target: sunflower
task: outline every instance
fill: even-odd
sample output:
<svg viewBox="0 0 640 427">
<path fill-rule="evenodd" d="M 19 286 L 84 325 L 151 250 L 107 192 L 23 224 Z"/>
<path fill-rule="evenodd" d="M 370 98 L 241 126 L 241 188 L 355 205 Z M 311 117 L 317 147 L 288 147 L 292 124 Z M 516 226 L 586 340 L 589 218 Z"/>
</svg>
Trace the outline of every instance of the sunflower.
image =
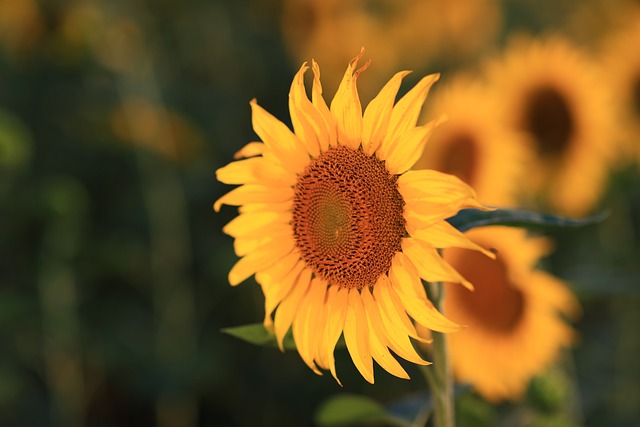
<svg viewBox="0 0 640 427">
<path fill-rule="evenodd" d="M 424 154 L 416 164 L 416 168 L 428 168 L 455 175 L 474 188 L 480 201 L 487 204 L 499 206 L 513 205 L 528 162 L 532 157 L 529 146 L 520 133 L 516 132 L 504 125 L 504 112 L 497 98 L 491 95 L 484 83 L 466 76 L 457 76 L 445 88 L 436 92 L 429 110 L 433 112 L 446 112 L 448 120 L 435 131 L 429 143 L 429 151 Z"/>
<path fill-rule="evenodd" d="M 630 155 L 640 163 L 640 55 L 637 54 L 637 50 L 640 45 L 640 6 L 630 9 L 626 9 L 626 19 L 619 29 L 609 36 L 603 44 L 603 62 L 610 76 L 610 81 L 619 109 L 623 132 L 621 136 L 624 142 L 623 151 L 625 155 Z"/>
<path fill-rule="evenodd" d="M 511 127 L 526 134 L 535 150 L 535 164 L 530 168 L 526 182 L 528 188 L 526 193 L 539 198 L 542 207 L 564 215 L 579 216 L 589 212 L 595 205 L 603 189 L 609 165 L 614 152 L 615 131 L 611 97 L 595 63 L 582 51 L 559 38 L 550 38 L 542 40 L 519 39 L 515 40 L 502 58 L 492 63 L 488 68 L 489 76 L 496 94 L 508 113 L 508 122 Z"/>
<path fill-rule="evenodd" d="M 494 226 L 471 230 L 466 235 L 477 244 L 495 248 L 498 255 L 496 260 L 488 260 L 471 251 L 454 248 L 445 250 L 443 256 L 450 264 L 474 283 L 475 292 L 461 291 L 455 287 L 449 288 L 445 298 L 443 309 L 452 320 L 467 325 L 466 329 L 450 336 L 449 344 L 453 371 L 458 381 L 471 384 L 482 396 L 491 401 L 520 397 L 533 376 L 544 371 L 559 355 L 562 348 L 572 344 L 574 332 L 561 316 L 575 316 L 579 311 L 579 306 L 572 294 L 562 282 L 553 276 L 533 268 L 539 258 L 549 250 L 548 240 L 541 238 L 526 238 L 526 232 L 520 229 Z"/>
<path fill-rule="evenodd" d="M 368 105 L 363 116 L 356 85 L 357 76 L 369 65 L 356 69 L 361 53 L 349 65 L 329 109 L 323 98 L 319 66 L 312 60 L 313 82 L 311 100 L 307 97 L 303 79 L 309 67 L 304 63 L 294 78 L 289 95 L 289 106 L 294 132 L 259 106 L 255 100 L 251 101 L 253 128 L 263 142 L 252 142 L 239 151 L 238 157 L 249 157 L 229 164 L 217 171 L 217 178 L 225 184 L 242 184 L 214 202 L 216 212 L 223 204 L 239 206 L 239 215 L 222 229 L 235 239 L 235 252 L 241 258 L 229 272 L 229 283 L 236 285 L 254 275 L 265 295 L 265 327 L 274 331 L 281 350 L 284 336 L 291 329 L 300 357 L 316 374 L 328 369 L 337 380 L 333 351 L 342 334 L 354 364 L 367 381 L 374 383 L 373 360 L 391 374 L 405 379 L 409 376 L 391 353 L 417 364 L 428 364 L 411 345 L 410 338 L 420 340 L 413 322 L 436 331 L 446 332 L 459 330 L 459 326 L 439 313 L 427 298 L 421 280 L 457 282 L 471 288 L 469 283 L 440 257 L 437 248 L 456 246 L 485 251 L 444 221 L 465 207 L 482 208 L 471 188 L 455 177 L 431 170 L 409 170 L 421 154 L 428 137 L 441 119 L 417 127 L 417 120 L 428 91 L 439 75 L 426 76 L 395 104 L 395 97 L 406 72 L 398 72 Z"/>
</svg>

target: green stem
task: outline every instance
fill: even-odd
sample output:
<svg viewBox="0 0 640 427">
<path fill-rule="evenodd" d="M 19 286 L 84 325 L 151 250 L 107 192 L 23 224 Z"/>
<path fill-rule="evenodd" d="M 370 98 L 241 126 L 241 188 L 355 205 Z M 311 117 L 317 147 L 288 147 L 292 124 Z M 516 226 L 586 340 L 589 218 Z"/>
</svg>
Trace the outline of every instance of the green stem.
<svg viewBox="0 0 640 427">
<path fill-rule="evenodd" d="M 455 427 L 455 414 L 452 373 L 448 353 L 446 334 L 433 331 L 432 334 L 433 341 L 432 346 L 432 353 L 433 365 L 422 368 L 431 390 L 434 406 L 434 423 L 435 427 Z M 444 289 L 441 283 L 427 283 L 428 294 L 436 309 L 442 312 L 442 302 L 444 295 Z"/>
</svg>

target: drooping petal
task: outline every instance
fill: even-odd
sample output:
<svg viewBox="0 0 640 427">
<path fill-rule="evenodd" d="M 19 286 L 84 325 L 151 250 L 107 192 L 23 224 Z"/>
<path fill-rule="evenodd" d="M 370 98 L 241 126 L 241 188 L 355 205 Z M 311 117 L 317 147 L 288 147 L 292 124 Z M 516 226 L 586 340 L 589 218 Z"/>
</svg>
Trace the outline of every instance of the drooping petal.
<svg viewBox="0 0 640 427">
<path fill-rule="evenodd" d="M 382 296 L 377 284 L 374 288 L 374 299 L 363 298 L 366 308 L 372 315 L 371 320 L 376 324 L 375 329 L 384 331 L 385 339 L 386 337 L 388 347 L 402 358 L 416 364 L 425 365 L 430 363 L 422 359 L 413 346 L 408 335 L 401 330 L 396 329 L 398 325 L 403 324 L 391 319 L 387 307 L 384 306 L 383 301 L 384 297 Z"/>
<path fill-rule="evenodd" d="M 359 74 L 367 68 L 369 61 L 361 68 L 356 71 L 357 63 L 364 53 L 362 49 L 360 53 L 350 62 L 331 104 L 330 110 L 336 122 L 338 134 L 338 140 L 341 145 L 344 145 L 354 150 L 358 148 L 361 142 L 362 126 L 362 109 L 357 89 L 356 81 Z"/>
<path fill-rule="evenodd" d="M 469 281 L 465 279 L 438 254 L 437 250 L 424 241 L 414 238 L 404 238 L 402 241 L 402 250 L 411 261 L 422 278 L 430 282 L 449 282 L 460 283 L 472 290 L 473 286 Z"/>
<path fill-rule="evenodd" d="M 214 209 L 217 213 L 223 204 L 234 206 L 238 206 L 253 203 L 273 203 L 286 202 L 292 200 L 294 192 L 292 187 L 269 187 L 264 185 L 250 184 L 246 184 L 232 190 L 221 197 L 214 203 Z"/>
<path fill-rule="evenodd" d="M 437 310 L 431 301 L 427 299 L 420 299 L 416 298 L 412 295 L 406 294 L 400 287 L 395 286 L 395 291 L 409 315 L 417 322 L 426 327 L 432 330 L 442 332 L 455 332 L 461 330 L 461 326 L 450 320 Z"/>
<path fill-rule="evenodd" d="M 336 373 L 335 365 L 334 352 L 335 347 L 343 331 L 346 317 L 348 301 L 348 290 L 337 286 L 330 286 L 327 295 L 327 300 L 325 306 L 325 314 L 323 317 L 325 320 L 325 326 L 317 353 L 317 360 L 318 365 L 326 369 L 328 368 L 337 382 L 341 385 Z"/>
<path fill-rule="evenodd" d="M 422 126 L 413 128 L 406 132 L 396 144 L 392 146 L 388 155 L 385 159 L 385 164 L 390 173 L 396 175 L 404 173 L 408 170 L 418 161 L 422 154 L 429 138 L 437 126 L 438 126 L 446 120 L 446 116 L 441 116 Z"/>
<path fill-rule="evenodd" d="M 323 307 L 325 296 L 327 289 L 327 283 L 319 278 L 313 278 L 308 291 L 300 303 L 296 312 L 293 322 L 292 330 L 297 349 L 304 362 L 318 375 L 322 375 L 314 363 L 314 359 L 316 355 L 317 345 L 315 338 L 320 331 L 317 322 Z"/>
<path fill-rule="evenodd" d="M 348 298 L 347 311 L 344 327 L 344 335 L 346 344 L 352 359 L 358 370 L 369 383 L 374 383 L 373 365 L 369 341 L 369 334 L 367 318 L 360 293 L 357 289 L 350 289 Z"/>
<path fill-rule="evenodd" d="M 425 77 L 400 99 L 394 107 L 390 117 L 387 131 L 383 140 L 378 150 L 378 157 L 386 159 L 394 145 L 401 142 L 401 136 L 405 134 L 410 129 L 415 127 L 423 105 L 426 98 L 431 87 L 439 78 L 439 74 L 433 74 Z"/>
<path fill-rule="evenodd" d="M 258 105 L 255 99 L 250 102 L 252 110 L 252 119 L 254 131 L 262 140 L 266 146 L 269 152 L 274 154 L 280 164 L 295 173 L 300 173 L 309 162 L 309 156 L 304 146 L 295 134 L 283 123 Z"/>
<path fill-rule="evenodd" d="M 395 74 L 391 80 L 386 84 L 375 98 L 370 102 L 365 110 L 363 119 L 362 142 L 363 151 L 368 155 L 372 155 L 379 147 L 387 131 L 389 121 L 397 93 L 401 84 L 403 78 L 411 72 L 403 71 Z"/>
<path fill-rule="evenodd" d="M 380 311 L 385 313 L 391 321 L 391 325 L 395 328 L 395 333 L 401 335 L 413 338 L 417 340 L 422 340 L 411 321 L 407 315 L 405 310 L 397 296 L 391 292 L 392 286 L 389 278 L 383 274 L 384 279 L 378 281 L 374 288 L 374 297 L 378 304 Z"/>
<path fill-rule="evenodd" d="M 305 267 L 299 275 L 289 293 L 284 299 L 276 311 L 274 322 L 274 328 L 277 342 L 281 351 L 284 351 L 284 338 L 290 328 L 301 300 L 308 290 L 311 282 L 311 270 Z"/>
<path fill-rule="evenodd" d="M 320 80 L 320 70 L 318 64 L 312 60 L 312 69 L 314 76 L 312 88 L 312 103 L 319 113 L 320 113 L 324 127 L 328 136 L 327 140 L 321 138 L 319 141 L 321 151 L 326 151 L 331 146 L 337 146 L 337 127 L 335 120 L 328 107 L 322 95 L 322 86 Z"/>
<path fill-rule="evenodd" d="M 294 249 L 295 244 L 292 238 L 282 238 L 280 239 L 270 239 L 264 246 L 259 248 L 243 257 L 233 266 L 228 275 L 229 282 L 233 286 L 237 285 L 245 280 L 257 272 L 272 265 L 280 260 Z"/>
<path fill-rule="evenodd" d="M 400 378 L 409 379 L 409 376 L 403 368 L 389 351 L 387 345 L 387 341 L 384 330 L 382 326 L 377 308 L 370 309 L 371 305 L 374 304 L 372 296 L 368 289 L 362 289 L 362 296 L 364 307 L 367 317 L 368 325 L 370 333 L 369 337 L 371 353 L 374 360 L 383 368 L 390 373 Z"/>
</svg>

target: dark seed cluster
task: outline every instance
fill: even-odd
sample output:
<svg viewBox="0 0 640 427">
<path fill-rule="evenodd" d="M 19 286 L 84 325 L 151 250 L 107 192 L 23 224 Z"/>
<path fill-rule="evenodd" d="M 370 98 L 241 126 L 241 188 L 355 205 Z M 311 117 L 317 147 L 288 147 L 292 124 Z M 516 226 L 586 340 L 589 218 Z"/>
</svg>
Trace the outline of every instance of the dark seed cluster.
<svg viewBox="0 0 640 427">
<path fill-rule="evenodd" d="M 293 205 L 292 223 L 297 246 L 304 260 L 316 275 L 330 283 L 348 288 L 360 288 L 374 285 L 380 275 L 388 271 L 394 254 L 401 249 L 401 240 L 405 235 L 404 202 L 397 188 L 397 177 L 388 173 L 383 161 L 365 154 L 361 151 L 339 146 L 329 149 L 311 162 L 297 181 Z"/>
</svg>

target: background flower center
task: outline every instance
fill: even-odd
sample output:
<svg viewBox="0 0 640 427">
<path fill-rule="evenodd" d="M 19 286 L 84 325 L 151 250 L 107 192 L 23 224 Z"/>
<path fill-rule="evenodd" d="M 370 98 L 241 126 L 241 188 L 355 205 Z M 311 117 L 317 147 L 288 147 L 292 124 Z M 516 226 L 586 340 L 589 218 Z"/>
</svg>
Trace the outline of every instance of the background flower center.
<svg viewBox="0 0 640 427">
<path fill-rule="evenodd" d="M 446 173 L 455 175 L 469 185 L 473 186 L 476 173 L 478 158 L 478 150 L 476 146 L 476 142 L 473 136 L 467 133 L 459 133 L 450 137 L 446 148 L 442 157 L 441 166 L 439 170 Z"/>
<path fill-rule="evenodd" d="M 404 202 L 397 188 L 397 177 L 390 175 L 381 160 L 366 155 L 361 151 L 340 146 L 331 148 L 312 161 L 298 179 L 295 188 L 292 222 L 296 243 L 303 259 L 316 275 L 335 285 L 360 288 L 374 285 L 380 275 L 388 271 L 394 254 L 401 249 L 401 240 L 405 235 L 405 222 L 403 214 Z"/>
<path fill-rule="evenodd" d="M 563 94 L 551 87 L 540 87 L 533 90 L 528 99 L 523 118 L 523 129 L 533 135 L 540 157 L 556 158 L 561 156 L 566 151 L 575 130 L 574 119 L 568 102 Z"/>
<path fill-rule="evenodd" d="M 475 290 L 471 292 L 459 286 L 453 286 L 449 288 L 454 299 L 460 310 L 464 312 L 467 319 L 454 319 L 458 321 L 468 321 L 471 327 L 480 327 L 500 333 L 507 333 L 517 327 L 524 315 L 524 295 L 513 283 L 508 274 L 508 268 L 500 258 L 493 260 L 478 252 L 453 248 L 446 251 L 444 256 L 460 274 L 474 284 Z M 448 252 L 453 252 L 450 257 L 446 256 Z"/>
</svg>

